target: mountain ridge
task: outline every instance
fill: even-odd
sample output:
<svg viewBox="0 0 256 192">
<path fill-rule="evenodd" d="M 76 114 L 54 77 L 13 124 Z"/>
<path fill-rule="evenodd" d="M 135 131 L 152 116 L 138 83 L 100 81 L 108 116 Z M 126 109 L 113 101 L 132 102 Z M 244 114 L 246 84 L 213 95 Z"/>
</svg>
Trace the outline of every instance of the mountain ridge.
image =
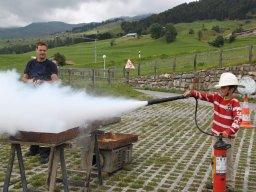
<svg viewBox="0 0 256 192">
<path fill-rule="evenodd" d="M 23 27 L 22 27 L 0 28 L 0 38 L 18 38 L 35 37 L 39 36 L 53 34 L 68 31 L 73 31 L 73 29 L 81 29 L 85 28 L 86 29 L 90 29 L 96 26 L 102 25 L 106 23 L 113 22 L 117 20 L 138 20 L 143 19 L 153 14 L 149 13 L 149 14 L 139 15 L 131 17 L 128 16 L 124 16 L 116 18 L 109 19 L 105 21 L 99 22 L 82 23 L 74 24 L 70 24 L 60 21 L 39 22 L 35 22 L 30 24 Z"/>
</svg>

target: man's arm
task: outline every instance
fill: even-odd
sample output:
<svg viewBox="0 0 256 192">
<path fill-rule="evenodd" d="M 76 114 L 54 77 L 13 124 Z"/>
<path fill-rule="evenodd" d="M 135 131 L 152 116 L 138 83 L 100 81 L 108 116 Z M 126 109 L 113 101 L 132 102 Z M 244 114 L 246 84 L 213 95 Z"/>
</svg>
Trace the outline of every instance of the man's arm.
<svg viewBox="0 0 256 192">
<path fill-rule="evenodd" d="M 34 81 L 35 84 L 41 84 L 45 82 L 49 83 L 53 83 L 57 81 L 58 79 L 58 78 L 57 74 L 52 74 L 51 76 L 51 80 L 46 81 L 48 80 L 41 80 L 39 79 Z"/>
<path fill-rule="evenodd" d="M 57 74 L 52 74 L 51 76 L 51 80 L 47 82 L 52 83 L 58 80 L 58 78 Z"/>
<path fill-rule="evenodd" d="M 29 78 L 28 74 L 24 74 L 22 78 L 22 81 L 26 83 L 33 83 L 33 79 L 29 79 Z"/>
</svg>

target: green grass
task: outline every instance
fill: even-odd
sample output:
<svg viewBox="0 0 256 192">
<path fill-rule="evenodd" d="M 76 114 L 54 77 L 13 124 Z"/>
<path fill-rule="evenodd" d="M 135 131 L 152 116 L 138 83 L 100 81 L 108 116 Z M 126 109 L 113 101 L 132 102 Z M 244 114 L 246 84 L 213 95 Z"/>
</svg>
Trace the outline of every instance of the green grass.
<svg viewBox="0 0 256 192">
<path fill-rule="evenodd" d="M 199 21 L 191 23 L 180 23 L 175 25 L 178 31 L 178 35 L 174 43 L 166 43 L 164 37 L 156 40 L 152 39 L 149 35 L 143 36 L 140 38 L 117 38 L 115 41 L 116 45 L 110 46 L 111 40 L 96 41 L 97 57 L 97 62 L 94 63 L 95 42 L 82 43 L 70 46 L 59 47 L 48 50 L 48 56 L 51 57 L 54 53 L 59 52 L 65 56 L 67 60 L 73 60 L 76 64 L 72 66 L 65 66 L 65 68 L 103 68 L 103 60 L 102 55 L 104 54 L 107 56 L 106 61 L 106 68 L 113 67 L 123 67 L 129 57 L 135 64 L 144 61 L 151 61 L 157 59 L 169 58 L 202 52 L 206 52 L 220 49 L 213 47 L 208 44 L 208 41 L 214 39 L 218 34 L 210 29 L 217 25 L 221 27 L 223 31 L 220 35 L 226 36 L 241 25 L 245 29 L 251 28 L 256 25 L 256 20 L 250 20 L 250 22 L 242 21 Z M 0 69 L 5 70 L 15 68 L 20 72 L 22 72 L 28 60 L 35 55 L 35 51 L 18 55 L 15 54 L 1 55 L 0 60 Z M 221 48 L 224 49 L 235 47 L 247 46 L 252 44 L 256 41 L 256 36 L 250 36 L 248 37 L 238 37 L 235 42 L 231 43 L 232 44 L 227 43 Z M 120 25 L 113 25 L 96 29 L 100 32 L 114 31 L 120 32 Z M 26 39 L 18 39 L 17 42 L 31 42 L 39 40 L 39 38 L 30 38 Z M 203 31 L 203 38 L 200 42 L 197 37 L 197 31 L 204 29 L 208 29 Z M 0 46 L 5 45 L 8 40 L 0 39 Z M 191 27 L 195 32 L 195 34 L 189 36 L 188 32 Z M 50 36 L 40 37 L 40 39 L 53 38 Z M 138 57 L 138 51 L 141 51 L 141 61 Z M 202 63 L 201 68 L 207 68 L 207 65 Z M 90 31 L 89 33 L 93 33 L 96 31 Z M 181 67 L 179 71 L 184 70 Z"/>
<path fill-rule="evenodd" d="M 97 85 L 93 88 L 91 85 L 82 83 L 80 84 L 75 84 L 71 86 L 77 89 L 84 89 L 86 86 L 86 92 L 92 95 L 102 96 L 106 96 L 123 97 L 129 99 L 145 100 L 149 100 L 152 99 L 151 97 L 147 96 L 142 93 L 135 91 L 130 85 L 122 83 L 112 83 L 109 85 L 105 82 L 97 82 Z"/>
</svg>

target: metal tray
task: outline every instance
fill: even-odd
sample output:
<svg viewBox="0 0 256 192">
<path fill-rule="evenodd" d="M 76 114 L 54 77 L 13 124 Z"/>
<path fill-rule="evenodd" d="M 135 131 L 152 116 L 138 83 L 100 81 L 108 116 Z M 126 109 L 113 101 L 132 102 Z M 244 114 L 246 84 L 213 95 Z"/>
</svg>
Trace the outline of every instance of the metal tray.
<svg viewBox="0 0 256 192">
<path fill-rule="evenodd" d="M 90 123 L 84 128 L 77 127 L 69 129 L 65 131 L 57 133 L 50 133 L 36 132 L 32 132 L 20 131 L 16 133 L 17 134 L 5 139 L 12 141 L 30 142 L 33 144 L 38 144 L 36 143 L 45 144 L 54 144 L 54 145 L 63 143 L 70 140 L 74 139 L 79 136 L 83 134 L 86 134 L 91 133 L 95 131 L 101 127 L 120 122 L 121 118 L 119 117 L 116 117 L 107 119 L 101 120 L 92 121 L 91 123 Z"/>
</svg>

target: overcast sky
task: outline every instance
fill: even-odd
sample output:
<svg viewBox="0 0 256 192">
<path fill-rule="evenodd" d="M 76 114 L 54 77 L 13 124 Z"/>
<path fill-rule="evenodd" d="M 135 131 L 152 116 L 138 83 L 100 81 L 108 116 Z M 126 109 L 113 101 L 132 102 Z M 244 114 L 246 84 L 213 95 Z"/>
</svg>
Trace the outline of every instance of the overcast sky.
<svg viewBox="0 0 256 192">
<path fill-rule="evenodd" d="M 61 21 L 72 24 L 81 23 L 100 22 L 112 18 L 123 16 L 134 16 L 149 13 L 158 13 L 169 9 L 182 3 L 195 1 L 197 0 L 0 0 L 0 27 L 25 26 L 33 22 Z"/>
</svg>

